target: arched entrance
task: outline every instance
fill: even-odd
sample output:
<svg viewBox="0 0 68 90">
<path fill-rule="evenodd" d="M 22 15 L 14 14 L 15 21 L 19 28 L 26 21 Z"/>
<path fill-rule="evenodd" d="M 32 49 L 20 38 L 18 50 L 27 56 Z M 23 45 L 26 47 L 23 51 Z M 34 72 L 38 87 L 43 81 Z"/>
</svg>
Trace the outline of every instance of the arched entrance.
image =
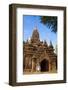
<svg viewBox="0 0 68 90">
<path fill-rule="evenodd" d="M 48 60 L 44 59 L 45 60 L 42 60 L 40 64 L 41 70 L 41 72 L 44 72 L 49 71 L 49 64 Z"/>
</svg>

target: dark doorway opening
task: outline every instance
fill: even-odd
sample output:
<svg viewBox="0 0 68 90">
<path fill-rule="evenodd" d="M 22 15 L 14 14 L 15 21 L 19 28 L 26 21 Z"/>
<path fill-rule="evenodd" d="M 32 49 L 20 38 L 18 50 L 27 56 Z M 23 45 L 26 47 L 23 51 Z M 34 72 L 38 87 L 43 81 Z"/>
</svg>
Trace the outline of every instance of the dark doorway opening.
<svg viewBox="0 0 68 90">
<path fill-rule="evenodd" d="M 40 66 L 41 66 L 41 70 L 42 72 L 49 71 L 49 64 L 48 60 L 44 59 L 45 60 L 41 61 Z"/>
</svg>

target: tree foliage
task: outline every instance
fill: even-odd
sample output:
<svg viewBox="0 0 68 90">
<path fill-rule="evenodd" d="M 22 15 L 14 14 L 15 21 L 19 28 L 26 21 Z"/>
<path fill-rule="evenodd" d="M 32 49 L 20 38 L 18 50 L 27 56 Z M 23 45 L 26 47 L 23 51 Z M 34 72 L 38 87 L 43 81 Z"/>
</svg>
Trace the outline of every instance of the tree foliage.
<svg viewBox="0 0 68 90">
<path fill-rule="evenodd" d="M 47 25 L 47 27 L 51 29 L 51 31 L 56 33 L 57 31 L 57 17 L 55 16 L 40 16 L 40 20 L 42 24 Z"/>
</svg>

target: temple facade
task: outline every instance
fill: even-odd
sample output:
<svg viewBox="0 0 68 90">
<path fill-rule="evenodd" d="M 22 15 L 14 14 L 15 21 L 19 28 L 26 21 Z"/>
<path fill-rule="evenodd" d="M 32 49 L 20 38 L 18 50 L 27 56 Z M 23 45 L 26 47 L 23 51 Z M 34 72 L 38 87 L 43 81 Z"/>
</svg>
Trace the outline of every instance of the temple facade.
<svg viewBox="0 0 68 90">
<path fill-rule="evenodd" d="M 33 33 L 31 38 L 30 39 L 30 40 L 25 41 L 27 42 L 23 42 L 23 70 L 24 74 L 34 73 L 35 72 L 36 73 L 41 72 L 39 73 L 46 72 L 55 72 L 53 73 L 57 72 L 57 56 L 55 52 L 54 54 L 54 49 L 51 41 L 49 46 L 46 41 L 47 40 L 43 41 L 40 41 L 40 38 L 39 33 L 37 29 L 37 28 L 33 30 Z"/>
</svg>

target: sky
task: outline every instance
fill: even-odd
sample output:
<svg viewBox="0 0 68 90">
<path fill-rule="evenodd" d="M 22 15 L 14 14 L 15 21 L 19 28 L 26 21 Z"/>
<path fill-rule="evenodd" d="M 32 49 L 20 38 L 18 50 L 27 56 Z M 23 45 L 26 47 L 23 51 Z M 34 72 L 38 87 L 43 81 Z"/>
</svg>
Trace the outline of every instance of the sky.
<svg viewBox="0 0 68 90">
<path fill-rule="evenodd" d="M 23 30 L 24 40 L 25 41 L 30 38 L 31 38 L 33 31 L 36 27 L 37 27 L 39 34 L 41 42 L 42 41 L 46 40 L 49 46 L 51 40 L 54 47 L 55 47 L 57 43 L 57 34 L 53 32 L 51 32 L 51 31 L 47 26 L 42 24 L 40 21 L 40 17 L 38 16 L 28 15 L 24 15 L 23 18 L 23 28 L 24 26 Z"/>
</svg>

